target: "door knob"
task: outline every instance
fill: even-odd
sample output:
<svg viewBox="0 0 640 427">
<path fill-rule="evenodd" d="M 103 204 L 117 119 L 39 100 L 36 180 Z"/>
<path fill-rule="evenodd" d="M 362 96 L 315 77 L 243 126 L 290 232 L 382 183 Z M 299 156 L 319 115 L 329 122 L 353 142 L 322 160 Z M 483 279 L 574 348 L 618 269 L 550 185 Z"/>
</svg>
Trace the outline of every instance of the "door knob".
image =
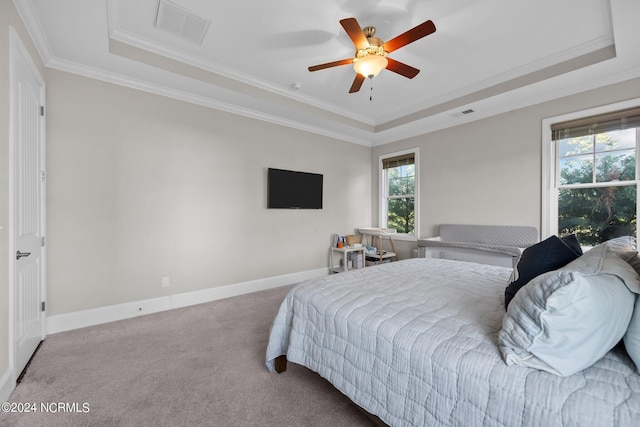
<svg viewBox="0 0 640 427">
<path fill-rule="evenodd" d="M 16 253 L 16 259 L 18 260 L 23 257 L 27 257 L 27 256 L 31 255 L 31 252 L 20 252 L 19 249 Z"/>
</svg>

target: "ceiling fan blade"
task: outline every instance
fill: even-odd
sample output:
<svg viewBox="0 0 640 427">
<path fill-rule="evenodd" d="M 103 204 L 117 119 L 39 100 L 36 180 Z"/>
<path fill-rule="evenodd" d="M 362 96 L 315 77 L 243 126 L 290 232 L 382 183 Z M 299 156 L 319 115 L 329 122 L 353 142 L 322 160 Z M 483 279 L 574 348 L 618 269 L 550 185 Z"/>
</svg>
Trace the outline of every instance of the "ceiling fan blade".
<svg viewBox="0 0 640 427">
<path fill-rule="evenodd" d="M 434 24 L 431 20 L 428 20 L 413 28 L 386 42 L 383 46 L 385 51 L 389 53 L 402 47 L 417 40 L 435 32 L 436 28 Z"/>
<path fill-rule="evenodd" d="M 398 61 L 391 58 L 387 57 L 388 63 L 386 69 L 401 75 L 407 78 L 411 79 L 415 77 L 420 71 L 420 70 Z"/>
<path fill-rule="evenodd" d="M 369 43 L 366 38 L 358 21 L 354 18 L 347 18 L 340 20 L 340 23 L 348 35 L 351 39 L 357 49 L 364 49 L 369 47 Z"/>
<path fill-rule="evenodd" d="M 354 93 L 359 91 L 365 79 L 365 77 L 360 74 L 356 74 L 356 76 L 351 87 L 349 91 L 349 93 Z"/>
<path fill-rule="evenodd" d="M 342 65 L 348 65 L 353 63 L 353 58 L 347 58 L 349 59 L 345 59 L 331 62 L 317 65 L 308 67 L 308 70 L 311 72 Z"/>
</svg>

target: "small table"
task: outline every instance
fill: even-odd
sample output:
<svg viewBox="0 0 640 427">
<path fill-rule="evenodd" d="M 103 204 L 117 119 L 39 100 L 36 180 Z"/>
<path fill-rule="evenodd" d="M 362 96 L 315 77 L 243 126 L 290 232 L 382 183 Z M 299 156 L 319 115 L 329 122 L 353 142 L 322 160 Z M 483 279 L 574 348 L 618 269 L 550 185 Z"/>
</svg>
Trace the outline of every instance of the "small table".
<svg viewBox="0 0 640 427">
<path fill-rule="evenodd" d="M 393 238 L 396 233 L 396 229 L 374 228 L 358 228 L 359 233 L 365 236 L 371 236 L 371 242 L 373 247 L 375 244 L 375 238 L 378 237 L 378 255 L 375 255 L 375 257 L 379 257 L 379 262 L 382 263 L 385 259 L 395 258 L 396 262 L 398 260 L 397 256 L 397 252 Z M 384 251 L 382 248 L 382 238 L 388 238 L 390 242 L 393 252 Z"/>
<path fill-rule="evenodd" d="M 347 272 L 349 269 L 348 264 L 348 260 L 349 254 L 354 253 L 360 252 L 362 256 L 362 264 L 360 267 L 356 266 L 352 266 L 352 269 L 363 268 L 365 265 L 365 252 L 366 248 L 364 246 L 356 247 L 350 247 L 348 246 L 343 248 L 331 247 L 329 253 L 329 264 L 330 274 L 336 273 L 340 272 L 340 266 L 333 266 L 333 258 L 334 254 L 340 254 L 342 257 L 342 271 Z"/>
</svg>

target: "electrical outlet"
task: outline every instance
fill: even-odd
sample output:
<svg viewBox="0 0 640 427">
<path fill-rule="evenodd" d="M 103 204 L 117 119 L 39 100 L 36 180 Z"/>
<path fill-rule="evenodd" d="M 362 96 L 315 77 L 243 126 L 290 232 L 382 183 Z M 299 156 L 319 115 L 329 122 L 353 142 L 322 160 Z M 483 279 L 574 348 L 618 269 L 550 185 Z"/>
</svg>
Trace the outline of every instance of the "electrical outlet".
<svg viewBox="0 0 640 427">
<path fill-rule="evenodd" d="M 165 277 L 167 276 L 163 277 L 162 277 L 161 281 L 163 289 L 164 288 L 170 287 L 170 281 L 169 277 Z"/>
</svg>

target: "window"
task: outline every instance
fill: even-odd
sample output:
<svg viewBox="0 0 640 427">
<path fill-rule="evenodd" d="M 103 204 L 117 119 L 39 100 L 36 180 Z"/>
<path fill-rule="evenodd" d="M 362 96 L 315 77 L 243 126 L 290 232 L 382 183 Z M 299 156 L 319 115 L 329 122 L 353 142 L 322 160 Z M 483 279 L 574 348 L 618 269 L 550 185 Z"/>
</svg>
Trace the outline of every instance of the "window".
<svg viewBox="0 0 640 427">
<path fill-rule="evenodd" d="M 414 236 L 418 235 L 417 218 L 418 170 L 418 149 L 407 151 L 380 156 L 380 226 L 384 228 L 393 228 L 399 233 Z"/>
<path fill-rule="evenodd" d="M 640 142 L 640 107 L 601 113 L 596 115 L 550 124 L 550 147 L 552 164 L 548 165 L 549 181 L 548 202 L 546 215 L 549 220 L 548 234 L 576 234 L 582 246 L 592 246 L 617 236 L 637 234 L 638 182 L 637 154 Z"/>
</svg>

